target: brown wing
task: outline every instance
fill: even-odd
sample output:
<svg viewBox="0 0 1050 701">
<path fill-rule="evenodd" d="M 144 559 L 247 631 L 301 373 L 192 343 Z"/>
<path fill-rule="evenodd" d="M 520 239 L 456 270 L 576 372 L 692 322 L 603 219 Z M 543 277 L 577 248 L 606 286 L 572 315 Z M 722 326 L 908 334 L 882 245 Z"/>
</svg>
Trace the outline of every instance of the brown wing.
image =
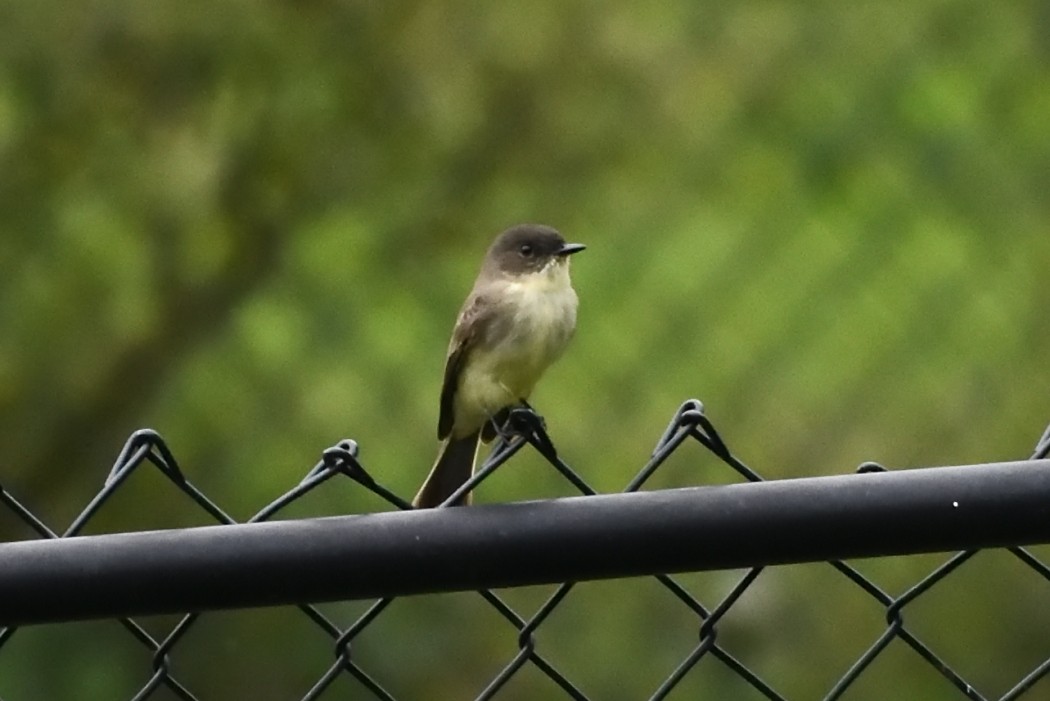
<svg viewBox="0 0 1050 701">
<path fill-rule="evenodd" d="M 445 368 L 440 403 L 438 429 L 438 438 L 443 440 L 452 430 L 454 418 L 454 404 L 460 376 L 472 349 L 480 338 L 484 337 L 493 316 L 493 310 L 484 295 L 471 295 L 460 312 L 450 343 Z"/>
</svg>

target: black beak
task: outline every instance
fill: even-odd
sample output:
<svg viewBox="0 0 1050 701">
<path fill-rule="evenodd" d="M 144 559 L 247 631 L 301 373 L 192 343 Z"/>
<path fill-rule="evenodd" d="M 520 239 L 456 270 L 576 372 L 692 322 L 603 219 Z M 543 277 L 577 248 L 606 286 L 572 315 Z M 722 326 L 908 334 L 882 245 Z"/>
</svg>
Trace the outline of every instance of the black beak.
<svg viewBox="0 0 1050 701">
<path fill-rule="evenodd" d="M 574 243 L 564 243 L 562 246 L 557 255 L 562 256 L 567 256 L 584 250 L 586 246 L 582 244 Z"/>
</svg>

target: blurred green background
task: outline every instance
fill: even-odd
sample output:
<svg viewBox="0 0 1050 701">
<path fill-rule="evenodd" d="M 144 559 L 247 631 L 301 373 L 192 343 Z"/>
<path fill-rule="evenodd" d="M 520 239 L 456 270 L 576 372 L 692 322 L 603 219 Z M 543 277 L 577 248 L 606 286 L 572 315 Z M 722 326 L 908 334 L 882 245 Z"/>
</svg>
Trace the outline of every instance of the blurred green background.
<svg viewBox="0 0 1050 701">
<path fill-rule="evenodd" d="M 130 431 L 148 425 L 163 433 L 190 479 L 241 520 L 298 482 L 326 446 L 348 436 L 360 441 L 364 466 L 393 490 L 409 498 L 434 458 L 437 402 L 447 336 L 485 248 L 498 231 L 521 220 L 549 223 L 590 248 L 573 262 L 581 303 L 577 339 L 532 397 L 565 459 L 601 492 L 621 490 L 644 461 L 681 399 L 698 396 L 734 451 L 767 478 L 846 473 L 868 459 L 896 468 L 1024 458 L 1050 416 L 1046 366 L 1050 189 L 1050 5 L 1036 2 L 661 2 L 403 3 L 34 1 L 0 3 L 0 482 L 59 531 L 89 502 Z M 719 641 L 791 699 L 819 698 L 884 628 L 884 612 L 825 565 L 767 570 L 721 626 Z M 654 580 L 581 584 L 538 634 L 539 649 L 596 700 L 646 698 L 695 644 L 697 624 Z M 981 690 L 997 696 L 1050 653 L 1045 634 L 1048 586 L 1003 553 L 984 553 L 909 610 L 909 625 Z M 476 594 L 401 599 L 354 645 L 354 659 L 401 699 L 471 699 L 516 652 L 515 635 Z M 203 699 L 299 699 L 333 660 L 330 642 L 294 609 L 206 615 L 171 655 L 176 675 Z M 149 656 L 114 622 L 23 629 L 0 650 L 0 696 L 10 701 L 129 698 L 149 677 Z M 143 473 L 129 483 L 88 532 L 197 525 L 207 520 L 156 475 Z M 912 651 L 896 643 L 846 698 L 962 698 Z M 478 502 L 570 495 L 571 488 L 532 456 L 522 455 L 483 486 Z M 700 450 L 686 450 L 654 478 L 653 488 L 732 481 L 733 477 Z M 760 698 L 709 659 L 670 698 Z M 348 483 L 313 494 L 287 516 L 351 513 L 386 508 Z M 899 594 L 944 556 L 857 563 L 892 594 Z M 552 683 L 526 669 L 500 698 L 561 698 Z M 740 573 L 714 573 L 681 578 L 711 606 Z M 0 509 L 0 539 L 30 538 L 29 530 Z M 526 613 L 551 590 L 538 588 L 506 593 Z M 365 698 L 347 677 L 325 699 Z M 344 603 L 324 610 L 346 624 L 364 606 Z M 168 619 L 147 622 L 161 636 Z"/>
</svg>

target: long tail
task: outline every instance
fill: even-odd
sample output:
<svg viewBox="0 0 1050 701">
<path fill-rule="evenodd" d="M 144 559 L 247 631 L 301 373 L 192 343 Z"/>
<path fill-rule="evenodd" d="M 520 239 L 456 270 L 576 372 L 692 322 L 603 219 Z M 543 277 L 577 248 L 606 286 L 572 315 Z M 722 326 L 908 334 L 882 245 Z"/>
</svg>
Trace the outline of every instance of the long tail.
<svg viewBox="0 0 1050 701">
<path fill-rule="evenodd" d="M 429 508 L 437 506 L 449 497 L 472 476 L 479 443 L 479 431 L 455 440 L 450 435 L 441 445 L 438 456 L 432 469 L 413 501 L 415 508 Z M 466 505 L 471 502 L 470 493 L 452 505 Z"/>
</svg>

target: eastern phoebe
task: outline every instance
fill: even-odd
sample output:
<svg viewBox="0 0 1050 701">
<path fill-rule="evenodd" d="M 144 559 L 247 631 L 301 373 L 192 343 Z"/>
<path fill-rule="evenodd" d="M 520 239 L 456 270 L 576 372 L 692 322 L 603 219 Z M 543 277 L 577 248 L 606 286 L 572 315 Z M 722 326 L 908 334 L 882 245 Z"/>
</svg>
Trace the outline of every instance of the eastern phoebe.
<svg viewBox="0 0 1050 701">
<path fill-rule="evenodd" d="M 513 227 L 500 234 L 489 248 L 474 285 L 459 314 L 448 348 L 440 401 L 438 437 L 442 441 L 435 464 L 412 503 L 419 509 L 440 505 L 472 476 L 480 439 L 489 443 L 497 434 L 497 423 L 504 420 L 510 408 L 524 404 L 546 368 L 562 353 L 574 332 L 578 300 L 569 277 L 569 255 L 585 249 L 585 245 L 566 243 L 557 230 L 546 226 L 526 224 Z M 469 494 L 455 504 L 470 503 Z"/>
</svg>

